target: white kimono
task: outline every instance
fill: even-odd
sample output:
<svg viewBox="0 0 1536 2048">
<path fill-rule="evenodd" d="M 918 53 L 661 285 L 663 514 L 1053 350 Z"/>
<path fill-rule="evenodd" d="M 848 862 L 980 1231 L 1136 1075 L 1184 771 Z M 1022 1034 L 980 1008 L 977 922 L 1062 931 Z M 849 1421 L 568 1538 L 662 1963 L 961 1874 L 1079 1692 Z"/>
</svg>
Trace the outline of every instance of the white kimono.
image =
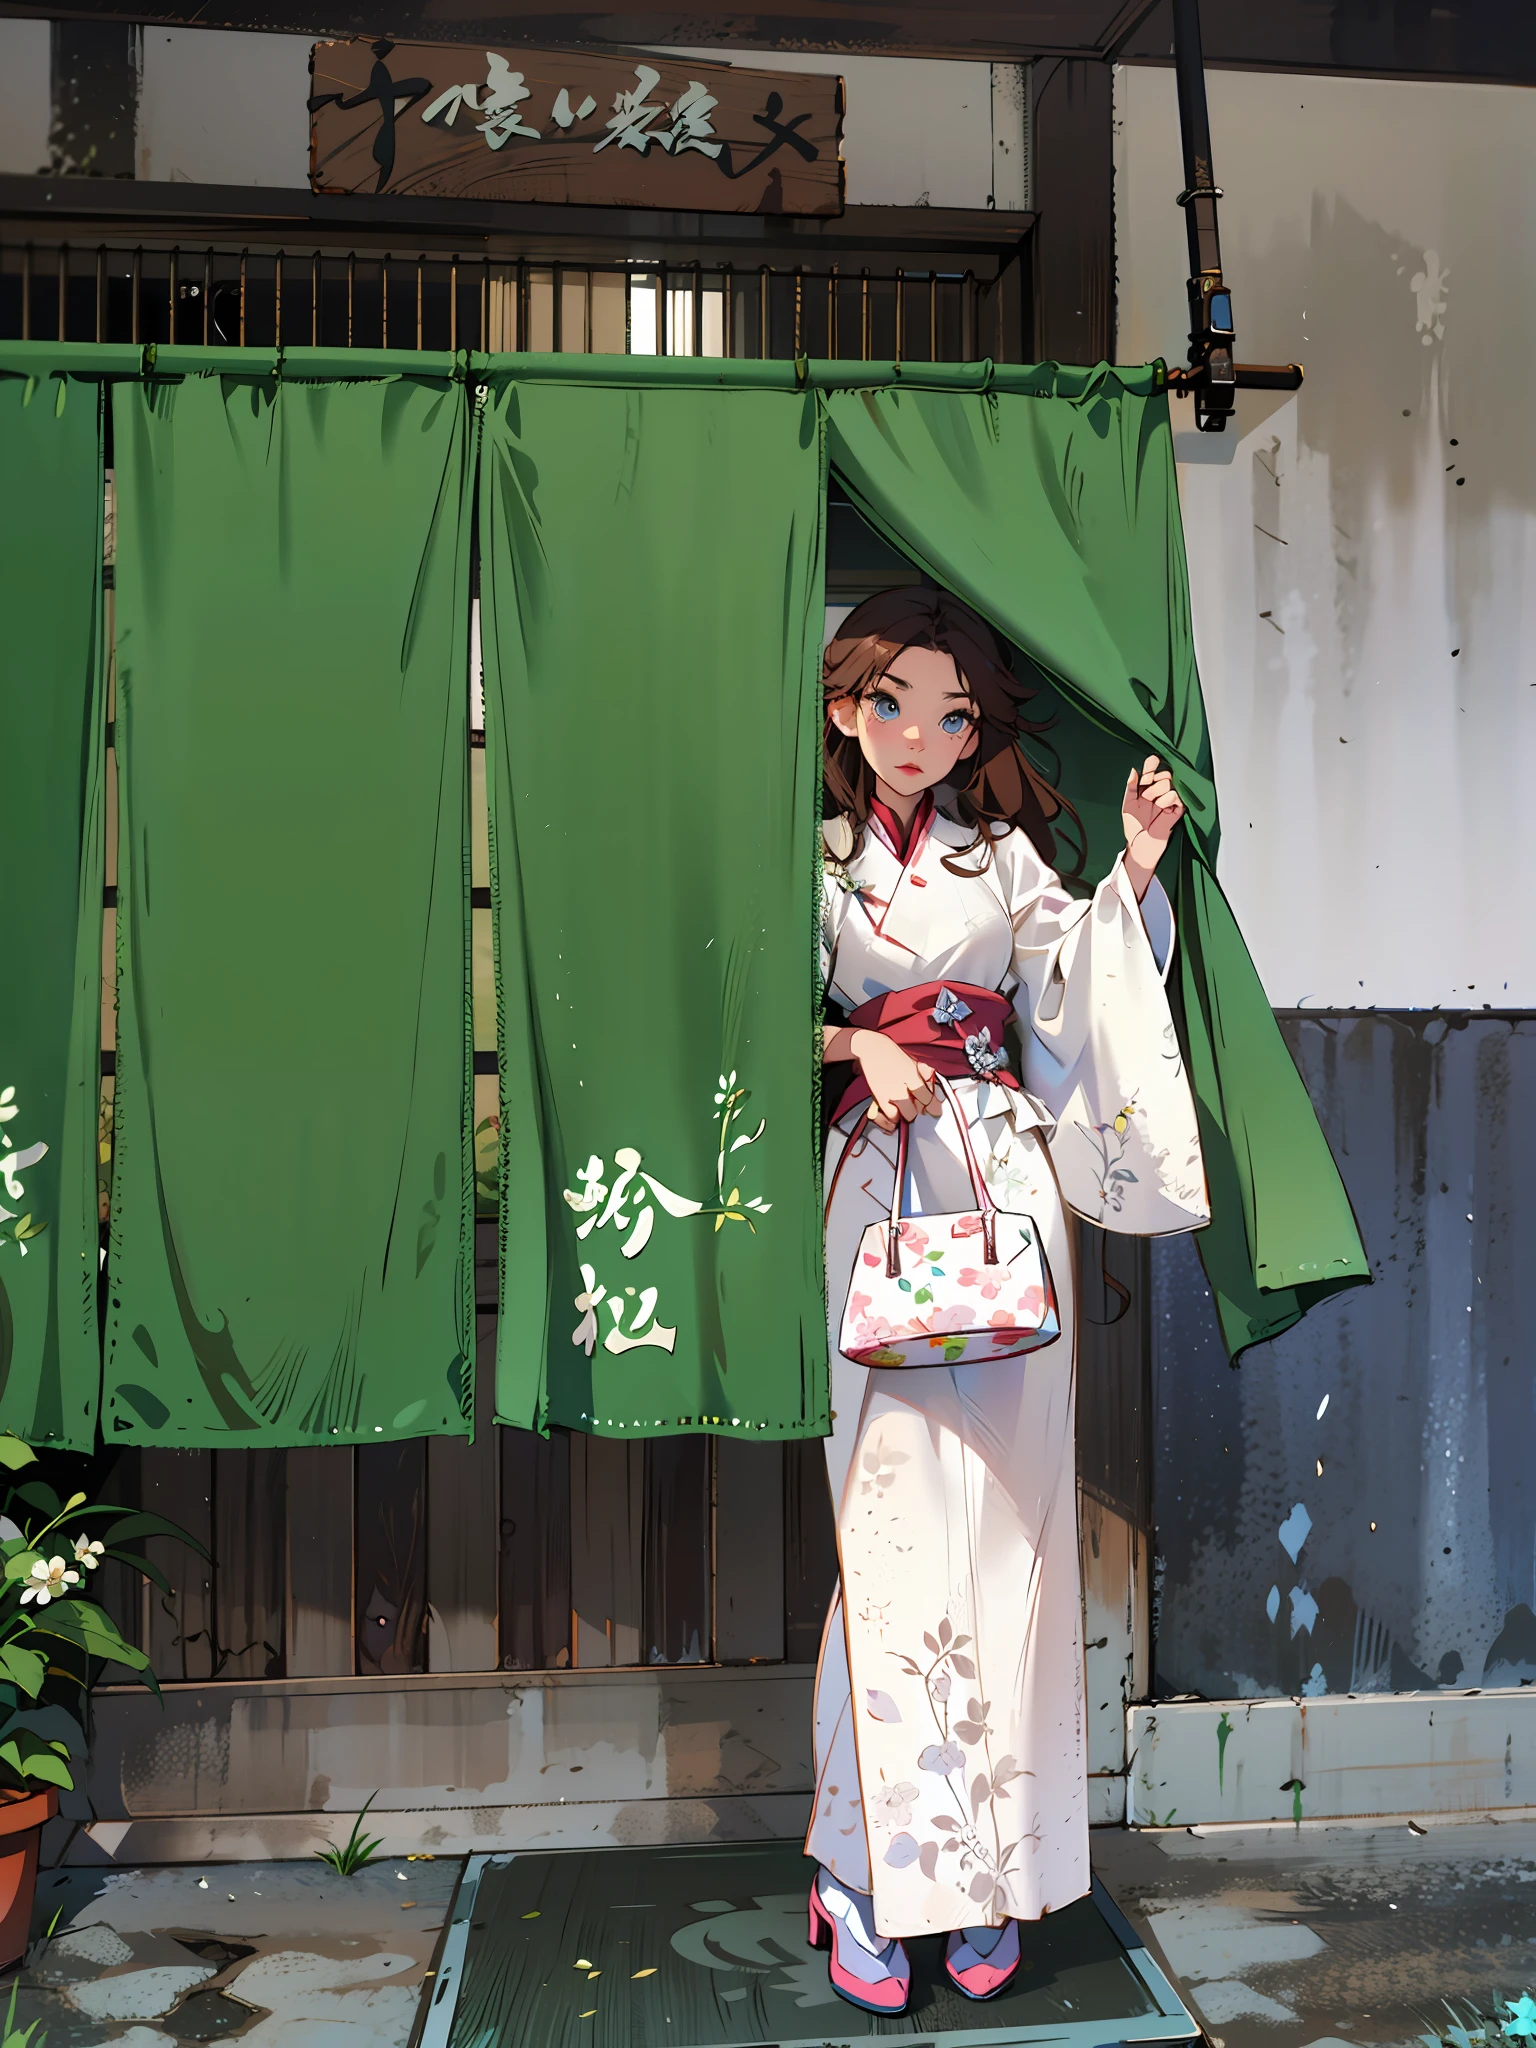
<svg viewBox="0 0 1536 2048">
<path fill-rule="evenodd" d="M 1155 880 L 1140 906 L 1119 862 L 1090 900 L 1074 899 L 1020 830 L 962 857 L 973 833 L 938 812 L 901 859 L 875 820 L 856 854 L 846 820 L 828 823 L 822 966 L 829 997 L 846 1013 L 879 994 L 949 978 L 1011 995 L 1023 1046 L 1022 1094 L 984 1078 L 953 1082 L 978 1161 L 999 1208 L 1033 1215 L 1058 1294 L 1061 1337 L 1023 1358 L 949 1367 L 869 1369 L 840 1355 L 836 1342 L 861 1233 L 890 1209 L 896 1145 L 856 1108 L 829 1135 L 826 1246 L 834 1430 L 826 1445 L 842 1576 L 823 1642 L 815 1701 L 816 1796 L 806 1850 L 849 1888 L 872 1893 L 878 1932 L 900 1937 L 1041 1916 L 1088 1892 L 1082 1620 L 1075 1472 L 1075 1277 L 1066 1205 L 1111 1230 L 1150 1235 L 1199 1227 L 1209 1216 L 1195 1114 L 1163 985 L 1173 942 L 1171 906 Z M 974 1200 L 951 1114 L 910 1126 L 908 1213 L 969 1210 Z"/>
</svg>

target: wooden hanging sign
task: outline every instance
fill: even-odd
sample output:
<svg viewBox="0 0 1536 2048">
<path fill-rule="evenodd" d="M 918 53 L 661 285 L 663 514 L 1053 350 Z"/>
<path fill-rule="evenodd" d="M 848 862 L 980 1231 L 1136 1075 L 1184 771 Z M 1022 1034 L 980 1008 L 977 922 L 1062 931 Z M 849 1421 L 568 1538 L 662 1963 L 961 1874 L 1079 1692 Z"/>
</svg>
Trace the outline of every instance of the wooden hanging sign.
<svg viewBox="0 0 1536 2048">
<path fill-rule="evenodd" d="M 843 211 L 842 78 L 712 65 L 655 54 L 600 54 L 399 42 L 381 38 L 317 43 L 311 54 L 311 183 L 318 192 L 365 192 L 686 210 L 837 216 Z"/>
</svg>

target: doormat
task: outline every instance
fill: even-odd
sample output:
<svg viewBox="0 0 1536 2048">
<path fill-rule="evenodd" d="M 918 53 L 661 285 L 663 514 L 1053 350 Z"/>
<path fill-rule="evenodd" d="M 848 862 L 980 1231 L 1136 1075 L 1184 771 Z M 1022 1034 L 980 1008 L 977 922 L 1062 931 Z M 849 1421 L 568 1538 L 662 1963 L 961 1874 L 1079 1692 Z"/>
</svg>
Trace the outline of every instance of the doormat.
<svg viewBox="0 0 1536 2048">
<path fill-rule="evenodd" d="M 1006 2048 L 1009 2043 L 1059 2043 L 1064 2048 L 1108 2048 L 1115 2043 L 1195 2041 L 1200 2030 L 1103 1890 L 1023 1929 L 1023 1962 L 1014 1987 L 986 2005 L 963 1999 L 943 1975 L 943 1936 L 912 1940 L 913 1993 L 909 2012 L 897 2018 L 862 2013 L 830 1990 L 825 1957 L 807 1946 L 807 1895 L 812 1869 L 798 1841 L 471 1857 L 445 1932 L 434 1993 L 424 2012 L 413 2048 L 734 2048 L 734 2044 L 774 2044 L 774 2048 L 833 2048 L 883 2037 L 941 2048 Z"/>
</svg>

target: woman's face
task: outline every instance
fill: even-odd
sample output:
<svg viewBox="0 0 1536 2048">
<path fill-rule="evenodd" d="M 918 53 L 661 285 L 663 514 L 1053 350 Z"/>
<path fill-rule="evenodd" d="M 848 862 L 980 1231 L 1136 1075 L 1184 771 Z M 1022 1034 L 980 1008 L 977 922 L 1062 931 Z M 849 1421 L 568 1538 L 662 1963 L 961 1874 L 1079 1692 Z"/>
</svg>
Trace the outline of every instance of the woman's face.
<svg viewBox="0 0 1536 2048">
<path fill-rule="evenodd" d="M 860 697 L 833 700 L 828 711 L 839 732 L 857 738 L 884 796 L 912 797 L 948 779 L 959 761 L 975 752 L 979 739 L 976 709 L 950 653 L 911 646 L 898 654 L 882 679 Z"/>
</svg>

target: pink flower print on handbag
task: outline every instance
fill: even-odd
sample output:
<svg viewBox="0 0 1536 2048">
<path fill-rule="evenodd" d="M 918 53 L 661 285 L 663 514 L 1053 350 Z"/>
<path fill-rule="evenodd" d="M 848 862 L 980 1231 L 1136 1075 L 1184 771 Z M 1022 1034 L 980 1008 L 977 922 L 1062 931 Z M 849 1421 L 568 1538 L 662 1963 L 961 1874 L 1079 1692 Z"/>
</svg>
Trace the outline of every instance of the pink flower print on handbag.
<svg viewBox="0 0 1536 2048">
<path fill-rule="evenodd" d="M 1054 1342 L 1060 1331 L 1054 1288 L 1033 1218 L 997 1209 L 978 1169 L 963 1115 L 948 1082 L 940 1075 L 937 1082 L 957 1122 L 976 1206 L 973 1211 L 913 1218 L 900 1214 L 906 1179 L 909 1127 L 901 1123 L 890 1217 L 866 1228 L 857 1253 L 841 1325 L 839 1347 L 853 1361 L 881 1368 L 983 1362 L 1018 1355 Z"/>
</svg>

